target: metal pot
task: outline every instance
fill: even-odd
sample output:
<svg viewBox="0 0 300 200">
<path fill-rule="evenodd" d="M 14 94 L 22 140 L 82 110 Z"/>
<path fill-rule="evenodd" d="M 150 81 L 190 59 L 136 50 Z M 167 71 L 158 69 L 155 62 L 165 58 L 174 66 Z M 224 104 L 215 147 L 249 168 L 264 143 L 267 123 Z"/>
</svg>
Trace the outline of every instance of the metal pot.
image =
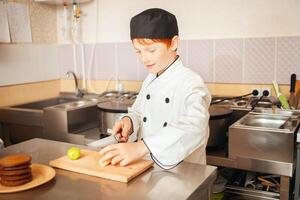
<svg viewBox="0 0 300 200">
<path fill-rule="evenodd" d="M 134 101 L 132 100 L 128 100 L 124 99 L 126 100 L 114 100 L 98 103 L 97 106 L 99 110 L 100 127 L 99 128 L 101 133 L 101 137 L 104 137 L 111 134 L 108 130 L 113 128 L 114 124 L 122 118 L 122 116 L 128 112 L 128 108 L 132 105 Z"/>
<path fill-rule="evenodd" d="M 226 133 L 228 130 L 228 126 L 230 125 L 231 119 L 230 117 L 233 111 L 230 107 L 223 106 L 211 105 L 209 108 L 210 117 L 209 122 L 210 133 L 207 145 L 208 148 L 217 148 L 224 147 L 224 146 L 226 142 Z"/>
</svg>

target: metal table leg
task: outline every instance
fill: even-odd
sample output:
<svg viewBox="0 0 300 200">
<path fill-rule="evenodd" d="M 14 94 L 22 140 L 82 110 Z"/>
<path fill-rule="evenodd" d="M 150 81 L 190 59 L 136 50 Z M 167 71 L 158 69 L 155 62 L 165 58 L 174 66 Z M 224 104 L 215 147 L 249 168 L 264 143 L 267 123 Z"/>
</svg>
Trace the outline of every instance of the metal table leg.
<svg viewBox="0 0 300 200">
<path fill-rule="evenodd" d="M 290 184 L 290 177 L 286 176 L 281 176 L 280 179 L 280 200 L 289 200 L 289 196 Z"/>
<path fill-rule="evenodd" d="M 298 200 L 299 198 L 299 190 L 300 184 L 299 186 L 300 182 L 300 144 L 298 144 L 297 147 L 297 152 L 296 167 L 295 181 L 294 192 L 294 200 Z"/>
</svg>

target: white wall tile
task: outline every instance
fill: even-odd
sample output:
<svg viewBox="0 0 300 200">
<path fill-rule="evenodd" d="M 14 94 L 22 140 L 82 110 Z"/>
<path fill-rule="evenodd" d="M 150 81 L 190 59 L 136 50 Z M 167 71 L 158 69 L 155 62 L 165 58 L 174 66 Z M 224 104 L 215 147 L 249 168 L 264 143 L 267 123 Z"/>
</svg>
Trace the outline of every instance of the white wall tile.
<svg viewBox="0 0 300 200">
<path fill-rule="evenodd" d="M 66 72 L 72 70 L 72 72 L 74 67 L 73 56 L 73 50 L 72 45 L 59 45 L 58 48 L 58 63 L 60 70 L 60 76 L 61 78 L 65 78 Z"/>
<path fill-rule="evenodd" d="M 117 72 L 117 78 L 120 80 L 138 80 L 139 76 L 138 63 L 137 59 L 138 59 L 136 54 L 131 43 L 127 42 L 125 43 L 117 43 L 116 58 L 117 64 L 116 62 Z"/>
<path fill-rule="evenodd" d="M 37 45 L 29 44 L 23 45 L 20 44 L 16 45 L 0 45 L 0 53 L 1 57 L 0 64 L 0 85 L 6 85 L 26 83 L 40 81 L 55 79 L 59 78 L 59 70 L 57 52 L 57 47 L 50 45 Z"/>
<path fill-rule="evenodd" d="M 149 73 L 146 67 L 138 60 L 137 63 L 138 61 L 138 78 L 137 80 L 143 81 L 145 79 Z"/>
<path fill-rule="evenodd" d="M 86 68 L 87 78 L 89 79 L 104 80 L 108 80 L 112 78 L 114 79 L 116 77 L 115 62 L 115 44 L 111 43 L 103 43 L 99 44 L 92 44 L 86 45 Z"/>
<path fill-rule="evenodd" d="M 271 84 L 274 77 L 275 67 L 275 38 L 250 38 L 245 40 L 245 55 L 244 78 L 243 83 L 260 83 Z"/>
<path fill-rule="evenodd" d="M 215 40 L 215 82 L 220 83 L 241 83 L 242 81 L 242 72 L 243 46 L 243 40 L 241 39 L 222 39 L 218 40 Z"/>
<path fill-rule="evenodd" d="M 35 60 L 35 63 L 38 75 L 37 80 L 38 81 L 50 80 L 59 78 L 60 76 L 60 72 L 58 62 L 58 53 L 57 46 L 51 45 L 35 45 L 33 46 L 35 53 L 35 54 L 33 58 L 31 58 Z"/>
<path fill-rule="evenodd" d="M 188 63 L 188 49 L 187 44 L 188 46 L 188 41 L 184 40 L 183 40 L 179 42 L 179 47 L 177 53 L 180 57 L 180 58 L 184 65 L 187 65 Z"/>
<path fill-rule="evenodd" d="M 300 78 L 300 37 L 282 37 L 277 39 L 277 44 L 275 38 L 258 38 L 236 39 L 200 40 L 195 40 L 181 41 L 178 51 L 181 59 L 185 65 L 201 75 L 206 82 L 227 83 L 249 83 L 258 84 L 263 83 L 270 84 L 276 76 L 279 83 L 285 84 L 289 84 L 290 74 L 295 72 Z M 118 75 L 120 80 L 144 80 L 148 73 L 147 69 L 139 61 L 132 47 L 131 43 L 123 43 L 109 43 L 89 44 L 85 45 L 85 62 L 87 78 L 94 79 L 107 80 L 111 78 L 116 79 Z M 61 71 L 61 75 L 64 75 L 66 71 L 74 68 L 72 45 L 65 45 L 58 48 L 58 60 Z M 25 60 L 28 64 L 27 56 L 32 57 L 30 51 L 19 49 L 16 54 L 20 56 L 19 60 Z M 81 58 L 80 48 L 76 46 L 77 50 L 76 54 L 77 60 L 77 71 L 81 66 Z M 95 54 L 93 58 L 91 56 L 94 47 Z M 3 72 L 5 67 L 1 67 Z M 5 57 L 2 63 L 5 63 Z"/>
<path fill-rule="evenodd" d="M 276 76 L 277 82 L 283 84 L 290 84 L 290 77 L 292 73 L 296 73 L 298 81 L 300 78 L 300 37 L 279 37 L 281 38 L 277 38 L 277 63 L 276 72 L 277 70 Z"/>
<path fill-rule="evenodd" d="M 188 62 L 187 67 L 189 67 L 194 71 L 202 76 L 205 82 L 212 82 L 213 80 L 213 40 L 191 40 L 189 41 L 188 42 Z"/>
</svg>

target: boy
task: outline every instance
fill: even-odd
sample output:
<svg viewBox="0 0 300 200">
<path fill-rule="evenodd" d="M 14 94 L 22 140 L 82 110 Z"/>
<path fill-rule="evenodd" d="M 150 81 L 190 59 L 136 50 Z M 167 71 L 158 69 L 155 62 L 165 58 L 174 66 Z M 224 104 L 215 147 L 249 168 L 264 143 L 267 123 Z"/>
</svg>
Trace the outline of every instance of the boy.
<svg viewBox="0 0 300 200">
<path fill-rule="evenodd" d="M 100 151 L 103 156 L 99 163 L 110 160 L 113 165 L 120 163 L 122 167 L 149 154 L 156 164 L 165 169 L 169 169 L 175 166 L 183 160 L 204 164 L 206 163 L 205 149 L 209 133 L 208 123 L 209 119 L 208 109 L 210 104 L 211 98 L 208 90 L 201 77 L 184 66 L 176 53 L 179 41 L 177 21 L 174 15 L 162 9 L 155 8 L 146 10 L 132 18 L 130 24 L 130 34 L 133 45 L 140 60 L 145 66 L 150 73 L 144 81 L 140 92 L 133 106 L 128 110 L 128 114 L 115 124 L 113 130 L 113 134 L 117 134 L 122 142 L 128 143 L 120 143 L 107 146 Z M 138 138 L 137 142 L 126 142 L 133 139 Z"/>
</svg>

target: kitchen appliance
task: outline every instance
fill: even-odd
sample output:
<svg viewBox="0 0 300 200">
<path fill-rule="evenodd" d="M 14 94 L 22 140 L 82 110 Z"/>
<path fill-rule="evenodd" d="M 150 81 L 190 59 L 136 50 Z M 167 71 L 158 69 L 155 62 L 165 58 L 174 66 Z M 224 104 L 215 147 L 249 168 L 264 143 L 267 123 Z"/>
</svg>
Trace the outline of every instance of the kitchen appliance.
<svg viewBox="0 0 300 200">
<path fill-rule="evenodd" d="M 99 102 L 97 105 L 99 111 L 100 127 L 99 127 L 101 134 L 101 138 L 105 137 L 111 134 L 106 130 L 111 129 L 112 129 L 115 123 L 116 122 L 120 120 L 128 111 L 128 107 L 132 106 L 136 98 L 137 94 L 136 92 L 127 92 L 109 91 L 111 92 L 106 92 L 100 95 L 99 98 Z"/>
<path fill-rule="evenodd" d="M 86 150 L 82 149 L 80 158 L 76 160 L 72 160 L 65 156 L 59 158 L 51 161 L 49 163 L 51 166 L 62 169 L 75 172 L 89 175 L 103 178 L 123 182 L 128 182 L 132 179 L 145 171 L 153 165 L 153 160 L 144 160 L 142 159 L 135 162 L 124 167 L 118 166 L 109 165 L 105 167 L 100 167 L 99 162 L 101 155 L 96 151 Z"/>
<path fill-rule="evenodd" d="M 208 150 L 209 149 L 216 149 L 224 147 L 226 143 L 226 134 L 228 130 L 228 126 L 230 125 L 231 120 L 230 116 L 231 116 L 233 111 L 229 106 L 225 106 L 211 105 L 209 108 L 210 119 L 209 120 L 209 125 L 210 133 L 207 145 Z"/>
<path fill-rule="evenodd" d="M 300 111 L 295 110 L 291 111 L 284 110 L 274 111 L 271 109 L 260 109 L 249 113 L 229 127 L 229 158 L 236 161 L 236 167 L 247 170 L 265 173 L 270 173 L 292 177 L 293 171 L 294 156 L 295 134 L 299 128 L 300 120 Z"/>
</svg>

